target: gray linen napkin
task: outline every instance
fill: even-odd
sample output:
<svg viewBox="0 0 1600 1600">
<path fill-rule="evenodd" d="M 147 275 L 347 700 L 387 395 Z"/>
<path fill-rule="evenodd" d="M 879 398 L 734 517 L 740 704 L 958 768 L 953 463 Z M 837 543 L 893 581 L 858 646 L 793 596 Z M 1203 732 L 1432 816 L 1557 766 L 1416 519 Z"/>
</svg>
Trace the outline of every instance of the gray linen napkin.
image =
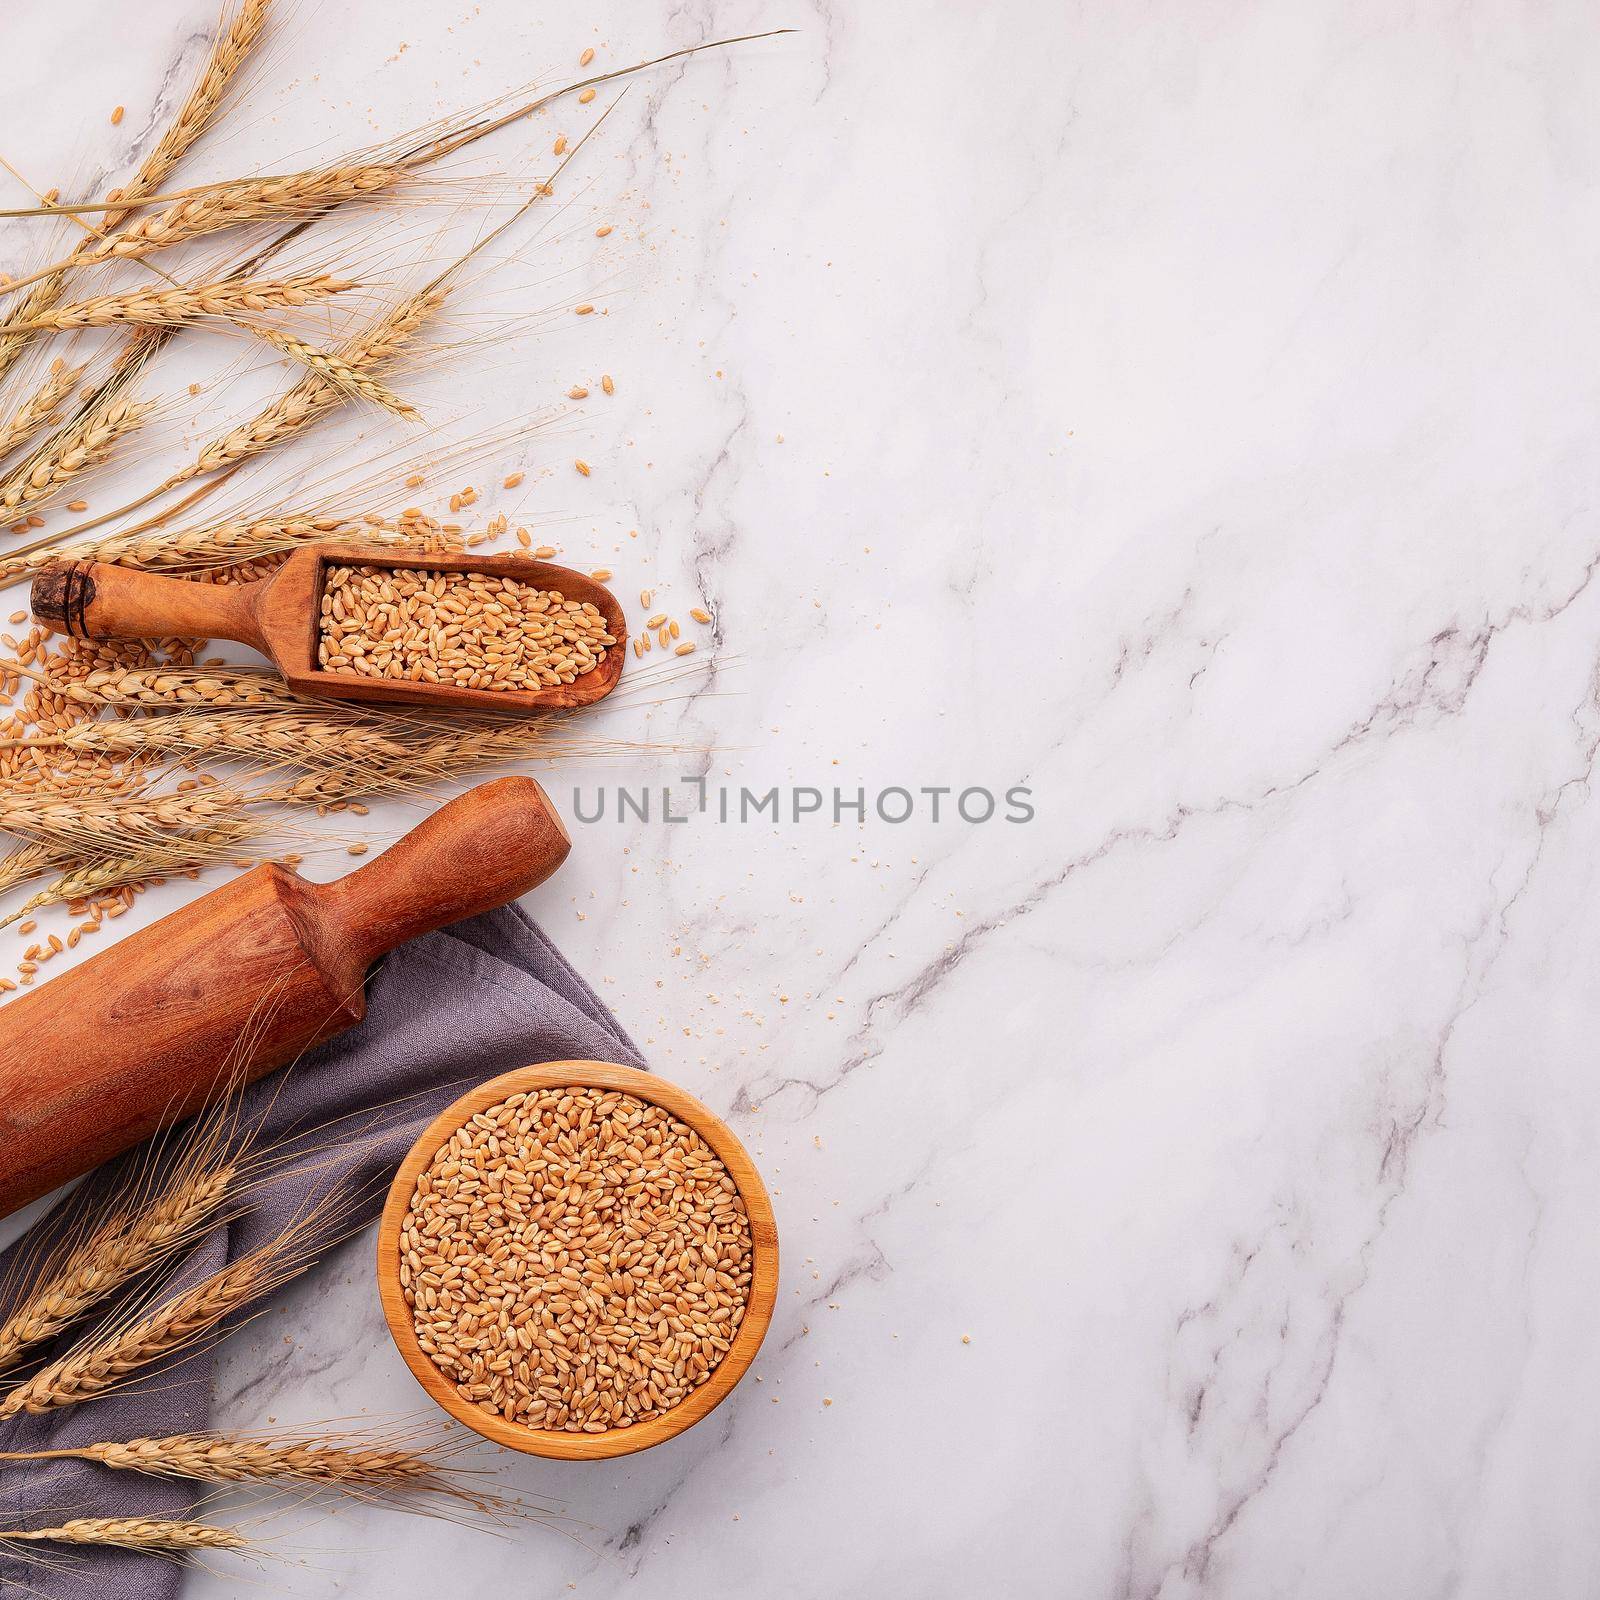
<svg viewBox="0 0 1600 1600">
<path fill-rule="evenodd" d="M 334 1185 L 365 1221 L 378 1214 L 389 1177 L 423 1126 L 472 1083 L 539 1060 L 594 1058 L 643 1067 L 644 1061 L 609 1011 L 524 912 L 513 905 L 415 940 L 389 955 L 370 978 L 364 1023 L 247 1090 L 240 1117 L 261 1138 L 297 1154 L 250 1194 L 248 1211 L 199 1240 L 170 1276 L 173 1288 L 197 1281 L 265 1241 Z M 0 1423 L 0 1450 L 51 1448 L 204 1429 L 209 1425 L 214 1356 L 206 1349 L 166 1373 L 67 1410 Z M 74 1461 L 45 1464 L 0 1464 L 0 1528 L 43 1526 L 73 1515 L 182 1517 L 198 1502 L 195 1487 Z M 52 1564 L 43 1567 L 0 1552 L 0 1595 L 43 1595 L 50 1600 L 173 1600 L 182 1579 L 181 1568 L 148 1554 L 35 1546 Z M 21 1240 L 0 1259 L 0 1305 L 7 1277 L 27 1240 Z M 331 1168 L 327 1124 L 342 1117 Z"/>
</svg>

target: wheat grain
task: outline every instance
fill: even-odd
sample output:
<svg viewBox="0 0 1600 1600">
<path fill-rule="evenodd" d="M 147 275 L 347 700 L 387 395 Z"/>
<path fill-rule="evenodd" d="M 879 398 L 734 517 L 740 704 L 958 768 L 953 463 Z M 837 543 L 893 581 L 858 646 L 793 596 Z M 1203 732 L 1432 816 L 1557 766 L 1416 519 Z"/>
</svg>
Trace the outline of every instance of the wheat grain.
<svg viewBox="0 0 1600 1600">
<path fill-rule="evenodd" d="M 334 566 L 324 574 L 317 661 L 325 671 L 484 690 L 534 690 L 573 682 L 602 663 L 607 648 L 616 642 L 597 606 L 511 578 L 482 573 L 400 568 Z"/>
<path fill-rule="evenodd" d="M 399 1280 L 421 1347 L 463 1399 L 494 1415 L 542 1429 L 595 1433 L 632 1425 L 667 1412 L 707 1379 L 729 1349 L 745 1312 L 752 1275 L 752 1240 L 743 1202 L 723 1162 L 697 1132 L 656 1105 L 617 1091 L 558 1087 L 518 1095 L 478 1113 L 439 1147 L 417 1181 L 399 1235 Z"/>
</svg>

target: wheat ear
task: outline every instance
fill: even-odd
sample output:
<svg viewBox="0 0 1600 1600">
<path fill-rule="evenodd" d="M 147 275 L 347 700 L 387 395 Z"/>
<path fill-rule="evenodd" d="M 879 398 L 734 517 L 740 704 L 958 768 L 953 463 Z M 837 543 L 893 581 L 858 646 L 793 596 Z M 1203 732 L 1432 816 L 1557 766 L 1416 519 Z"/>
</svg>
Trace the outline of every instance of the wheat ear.
<svg viewBox="0 0 1600 1600">
<path fill-rule="evenodd" d="M 300 701 L 275 674 L 266 670 L 157 667 L 93 669 L 82 680 L 60 681 L 45 673 L 11 664 L 10 669 L 77 703 L 87 705 L 138 706 L 167 710 L 196 705 L 237 707 L 279 706 Z M 0 891 L 6 886 L 0 874 Z"/>
<path fill-rule="evenodd" d="M 310 1253 L 302 1248 L 298 1228 L 290 1231 L 122 1326 L 93 1334 L 77 1349 L 38 1370 L 0 1398 L 0 1421 L 23 1412 L 40 1414 L 102 1395 L 152 1364 L 185 1351 L 231 1316 L 304 1269 L 310 1262 Z"/>
<path fill-rule="evenodd" d="M 69 420 L 0 479 L 0 506 L 11 512 L 41 505 L 79 474 L 106 458 L 120 440 L 135 430 L 154 407 L 131 397 L 131 387 L 154 354 L 161 330 L 138 330 L 118 355 L 105 379 Z"/>
<path fill-rule="evenodd" d="M 20 325 L 32 330 L 69 331 L 118 325 L 180 326 L 205 318 L 236 319 L 257 312 L 299 308 L 354 288 L 354 281 L 319 272 L 278 280 L 220 280 L 203 284 L 137 290 L 99 296 L 58 307 L 34 323 Z"/>
<path fill-rule="evenodd" d="M 483 236 L 423 287 L 396 306 L 367 332 L 348 343 L 336 354 L 351 368 L 366 372 L 391 358 L 446 301 L 449 281 L 477 254 L 515 225 L 538 201 L 553 194 L 553 178 L 560 175 L 615 108 L 613 102 L 566 154 L 551 179 L 542 182 L 512 215 Z M 170 478 L 144 499 L 152 498 L 202 473 L 224 470 L 265 451 L 305 428 L 346 397 L 347 390 L 314 370 L 287 394 L 250 421 L 207 446 L 195 462 Z"/>
<path fill-rule="evenodd" d="M 171 716 L 90 721 L 37 740 L 18 741 L 30 747 L 55 748 L 122 756 L 140 752 L 222 754 L 306 765 L 329 761 L 347 765 L 372 760 L 407 761 L 414 748 L 380 731 L 386 724 L 376 718 L 353 713 L 347 720 L 334 712 L 311 713 L 287 709 L 280 711 L 179 713 Z"/>
<path fill-rule="evenodd" d="M 35 322 L 60 301 L 68 271 L 63 267 L 33 285 L 26 297 L 12 309 L 4 319 L 0 319 L 0 377 L 12 368 L 34 334 L 26 325 Z M 22 331 L 13 331 L 13 324 L 23 324 Z"/>
<path fill-rule="evenodd" d="M 61 563 L 88 561 L 156 570 L 192 570 L 245 564 L 258 558 L 333 539 L 373 536 L 369 527 L 337 517 L 287 517 L 213 524 L 179 534 L 116 535 L 74 546 L 44 548 L 0 556 L 0 584 Z M 378 533 L 373 542 L 411 544 L 411 539 L 395 540 Z"/>
<path fill-rule="evenodd" d="M 105 403 L 81 418 L 22 471 L 7 481 L 0 502 L 8 513 L 35 508 L 57 494 L 79 474 L 107 460 L 119 441 L 138 428 L 153 410 L 156 402 L 123 395 L 109 397 Z"/>
<path fill-rule="evenodd" d="M 4 892 L 63 864 L 70 856 L 60 847 L 33 841 L 0 857 L 0 892 Z"/>
<path fill-rule="evenodd" d="M 159 249 L 230 227 L 277 219 L 305 217 L 350 200 L 368 198 L 390 189 L 405 176 L 406 169 L 396 164 L 356 164 L 232 181 L 195 190 L 163 209 L 88 247 L 84 259 L 90 262 L 141 257 Z"/>
<path fill-rule="evenodd" d="M 252 333 L 320 376 L 350 396 L 365 400 L 407 420 L 416 420 L 419 414 L 415 408 L 398 396 L 377 378 L 334 353 L 316 347 L 288 332 L 265 325 L 245 324 Z"/>
<path fill-rule="evenodd" d="M 91 670 L 82 680 L 58 681 L 43 673 L 12 664 L 9 669 L 36 680 L 50 692 L 84 705 L 104 705 L 173 710 L 201 705 L 243 709 L 304 703 L 271 669 L 170 667 L 164 666 L 133 668 L 108 667 Z"/>
<path fill-rule="evenodd" d="M 393 163 L 351 165 L 234 181 L 192 190 L 161 210 L 80 244 L 71 256 L 9 286 L 13 290 L 53 279 L 71 267 L 142 259 L 161 250 L 234 227 L 289 218 L 309 218 L 349 201 L 374 197 L 391 188 L 407 175 L 407 167 Z M 17 319 L 18 324 L 40 320 L 39 311 Z"/>
<path fill-rule="evenodd" d="M 155 493 L 161 493 L 203 473 L 225 470 L 268 450 L 306 428 L 328 410 L 346 400 L 346 392 L 319 373 L 309 372 L 296 386 L 248 422 L 233 429 L 208 445 L 190 465 L 171 476 Z M 444 302 L 445 290 L 431 287 L 400 302 L 364 334 L 351 341 L 338 354 L 351 367 L 375 367 L 391 357 Z"/>
<path fill-rule="evenodd" d="M 83 1315 L 193 1237 L 215 1216 L 236 1174 L 233 1166 L 203 1167 L 184 1175 L 151 1202 L 124 1205 L 68 1250 L 60 1263 L 48 1265 L 22 1305 L 0 1325 L 0 1372 L 15 1365 L 25 1354 L 81 1319 Z"/>
<path fill-rule="evenodd" d="M 53 1527 L 28 1530 L 0 1530 L 0 1542 L 48 1542 L 78 1545 L 109 1546 L 134 1550 L 176 1552 L 205 1549 L 228 1550 L 247 1548 L 250 1541 L 238 1531 L 199 1522 L 165 1519 L 113 1518 L 77 1518 Z"/>
<path fill-rule="evenodd" d="M 271 0 L 244 0 L 236 12 L 220 24 L 203 69 L 174 120 L 142 163 L 130 185 L 110 198 L 136 201 L 157 193 L 183 157 L 213 121 L 232 82 L 263 31 L 267 22 Z"/>
<path fill-rule="evenodd" d="M 204 131 L 219 108 L 228 87 L 265 26 L 270 0 L 245 0 L 237 13 L 220 27 L 199 78 L 174 119 L 128 184 L 109 197 L 123 203 L 123 209 L 106 214 L 99 231 L 80 242 L 79 251 L 88 252 L 105 233 L 115 229 L 144 197 L 159 192 L 167 177 Z M 78 263 L 77 254 L 40 276 L 25 297 L 0 324 L 0 376 L 12 367 L 33 334 L 29 331 L 14 331 L 13 324 L 33 323 L 59 303 L 70 267 Z"/>
<path fill-rule="evenodd" d="M 0 928 L 8 927 L 46 906 L 85 901 L 130 885 L 181 872 L 194 872 L 223 859 L 237 860 L 240 846 L 267 831 L 264 825 L 242 818 L 206 835 L 177 835 L 157 843 L 143 842 L 131 848 L 123 845 L 119 853 L 95 857 L 63 874 L 0 920 Z"/>
<path fill-rule="evenodd" d="M 45 380 L 32 396 L 26 400 L 0 429 L 0 458 L 8 455 L 56 419 L 65 403 L 76 389 L 86 369 L 86 364 L 70 368 L 58 357 L 53 363 Z"/>
<path fill-rule="evenodd" d="M 153 796 L 89 796 L 50 794 L 33 794 L 8 798 L 3 825 L 8 831 L 28 837 L 95 844 L 108 835 L 115 838 L 157 837 L 219 826 L 254 797 L 220 784 L 184 792 Z"/>
<path fill-rule="evenodd" d="M 374 513 L 331 514 L 289 513 L 245 519 L 236 518 L 173 531 L 164 525 L 67 546 L 43 542 L 0 555 L 0 586 L 57 563 L 84 560 L 156 570 L 191 571 L 240 566 L 255 560 L 330 541 L 359 542 L 376 550 L 439 552 L 463 548 L 461 536 L 445 533 L 439 523 L 412 508 L 390 519 Z"/>
<path fill-rule="evenodd" d="M 0 1461 L 76 1458 L 98 1462 L 112 1468 L 203 1482 L 230 1483 L 285 1479 L 357 1489 L 440 1489 L 461 1494 L 439 1478 L 439 1464 L 425 1455 L 380 1443 L 330 1444 L 308 1441 L 272 1441 L 222 1435 L 192 1434 L 95 1444 L 78 1448 L 0 1453 Z"/>
</svg>

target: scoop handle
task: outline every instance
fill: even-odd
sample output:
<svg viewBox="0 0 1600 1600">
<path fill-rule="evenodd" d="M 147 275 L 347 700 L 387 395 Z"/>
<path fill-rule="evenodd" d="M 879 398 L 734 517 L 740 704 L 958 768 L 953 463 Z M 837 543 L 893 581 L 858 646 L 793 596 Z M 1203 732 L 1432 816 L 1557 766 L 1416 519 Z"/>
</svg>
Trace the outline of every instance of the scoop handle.
<svg viewBox="0 0 1600 1600">
<path fill-rule="evenodd" d="M 180 580 L 108 564 L 82 561 L 46 569 L 33 582 L 31 600 L 35 619 L 57 631 L 81 638 L 164 638 L 170 636 L 229 639 L 271 654 L 258 627 L 257 611 L 260 593 L 268 580 L 230 587 Z"/>
<path fill-rule="evenodd" d="M 507 777 L 477 786 L 433 813 L 369 864 L 343 878 L 317 887 L 316 894 L 328 928 L 336 929 L 362 966 L 410 938 L 515 900 L 550 876 L 568 855 L 571 840 L 539 783 L 527 777 Z"/>
</svg>

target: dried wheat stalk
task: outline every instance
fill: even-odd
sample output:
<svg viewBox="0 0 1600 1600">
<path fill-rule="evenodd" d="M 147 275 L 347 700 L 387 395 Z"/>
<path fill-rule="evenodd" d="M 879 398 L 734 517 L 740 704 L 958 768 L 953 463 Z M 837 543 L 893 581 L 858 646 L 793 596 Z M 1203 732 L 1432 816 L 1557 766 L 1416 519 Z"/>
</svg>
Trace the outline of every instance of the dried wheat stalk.
<svg viewBox="0 0 1600 1600">
<path fill-rule="evenodd" d="M 303 384 L 244 426 L 214 442 L 200 460 L 131 503 L 42 540 L 40 545 L 57 543 L 152 502 L 173 487 L 204 472 L 220 470 L 258 454 L 308 425 L 343 392 L 323 379 L 314 391 Z M 668 53 L 660 57 L 562 86 L 498 116 L 481 118 L 463 127 L 457 118 L 449 131 L 419 143 L 402 141 L 407 147 L 393 164 L 410 173 L 531 115 L 566 95 L 639 73 L 659 64 L 711 50 L 791 31 L 781 28 L 764 33 L 718 40 Z M 409 303 L 414 306 L 441 289 L 447 279 L 523 214 L 535 200 L 553 192 L 547 180 L 514 216 L 488 234 Z M 286 231 L 243 264 L 235 275 L 247 276 L 301 231 L 304 221 Z M 347 349 L 337 352 L 351 367 L 372 368 L 383 358 L 377 352 Z M 562 168 L 605 119 L 600 117 L 565 157 Z M 172 331 L 158 328 L 147 331 L 158 341 Z M 324 214 L 339 202 L 333 201 L 311 216 Z"/>
<path fill-rule="evenodd" d="M 424 1454 L 380 1442 L 333 1444 L 309 1440 L 279 1441 L 214 1434 L 188 1434 L 94 1444 L 77 1448 L 0 1452 L 0 1461 L 75 1459 L 95 1461 L 113 1468 L 202 1482 L 235 1483 L 286 1479 L 361 1490 L 436 1490 L 472 1498 L 440 1476 L 440 1463 Z"/>
<path fill-rule="evenodd" d="M 124 204 L 122 209 L 106 214 L 98 232 L 88 235 L 78 248 L 87 254 L 107 232 L 114 230 L 146 196 L 157 193 L 171 172 L 205 130 L 219 108 L 227 90 L 265 26 L 271 0 L 245 0 L 238 11 L 218 32 L 201 73 L 175 118 L 128 184 L 109 197 Z M 33 334 L 19 330 L 13 325 L 35 323 L 60 301 L 69 270 L 80 261 L 76 255 L 33 280 L 31 291 L 0 323 L 0 376 L 12 367 Z"/>
<path fill-rule="evenodd" d="M 0 492 L 0 505 L 9 513 L 35 508 L 58 493 L 79 474 L 107 460 L 118 442 L 136 429 L 154 409 L 156 402 L 125 395 L 109 396 L 104 404 L 86 413 L 70 428 L 51 442 L 51 446 L 16 474 L 8 476 L 4 490 Z"/>
<path fill-rule="evenodd" d="M 72 904 L 173 874 L 197 871 L 220 860 L 238 860 L 240 847 L 270 830 L 250 818 L 234 819 L 205 834 L 177 834 L 159 841 L 142 841 L 130 850 L 126 845 L 110 854 L 85 858 L 84 851 L 64 851 L 64 859 L 79 863 L 0 920 L 0 929 L 9 926 L 36 911 L 53 904 Z"/>
<path fill-rule="evenodd" d="M 376 549 L 438 551 L 461 548 L 460 537 L 445 534 L 436 521 L 415 513 L 388 520 L 372 514 L 350 515 L 289 514 L 211 523 L 184 530 L 120 534 L 64 548 L 47 544 L 0 555 L 0 586 L 60 562 L 91 561 L 162 571 L 196 571 L 239 566 L 306 546 L 335 541 L 364 543 Z"/>
<path fill-rule="evenodd" d="M 189 1349 L 229 1317 L 303 1270 L 312 1260 L 296 1227 L 276 1239 L 225 1267 L 193 1287 L 169 1298 L 152 1310 L 88 1337 L 79 1347 L 38 1370 L 0 1398 L 0 1421 L 23 1412 L 40 1414 L 84 1401 L 113 1389 L 144 1368 Z"/>
<path fill-rule="evenodd" d="M 265 670 L 175 667 L 109 667 L 92 670 L 81 680 L 56 680 L 44 673 L 13 666 L 14 670 L 47 685 L 50 690 L 79 704 L 164 709 L 198 705 L 231 707 L 276 706 L 300 701 L 275 674 Z"/>
<path fill-rule="evenodd" d="M 261 178 L 244 179 L 195 190 L 163 210 L 132 223 L 116 234 L 90 243 L 81 259 L 88 263 L 141 257 L 160 249 L 230 227 L 257 222 L 309 216 L 354 199 L 369 198 L 394 187 L 405 176 L 406 168 L 393 164 L 355 164 Z"/>
<path fill-rule="evenodd" d="M 276 708 L 263 704 L 243 715 L 237 710 L 210 712 L 190 702 L 167 717 L 87 721 L 62 732 L 8 743 L 39 749 L 62 749 L 108 757 L 220 757 L 308 770 L 309 776 L 254 792 L 253 802 L 326 806 L 376 793 L 417 791 L 481 767 L 510 761 L 623 754 L 643 747 L 630 742 L 595 740 L 579 724 L 563 718 L 503 720 L 490 714 L 481 716 L 375 713 L 330 702 L 291 702 L 287 698 Z"/>
<path fill-rule="evenodd" d="M 160 1260 L 166 1259 L 215 1217 L 237 1173 L 231 1162 L 216 1166 L 204 1163 L 184 1173 L 151 1200 L 142 1194 L 118 1206 L 85 1238 L 70 1241 L 61 1259 L 47 1263 L 17 1309 L 0 1326 L 0 1372 L 14 1366 L 27 1352 L 57 1335 Z"/>
<path fill-rule="evenodd" d="M 377 378 L 334 353 L 314 346 L 286 331 L 259 324 L 248 324 L 249 331 L 324 378 L 351 397 L 365 400 L 408 420 L 416 420 L 419 414 L 415 408 L 398 396 Z"/>
<path fill-rule="evenodd" d="M 348 396 L 346 388 L 314 369 L 296 387 L 251 420 L 208 445 L 196 460 L 125 511 L 198 475 L 226 469 L 265 451 L 299 432 Z M 534 204 L 555 192 L 548 179 L 508 218 L 486 234 L 422 288 L 396 305 L 369 330 L 346 344 L 336 355 L 350 368 L 366 373 L 391 358 L 446 301 L 449 282 L 471 259 L 519 221 Z M 566 154 L 555 175 L 561 172 L 610 114 L 609 107 Z"/>
<path fill-rule="evenodd" d="M 11 833 L 48 842 L 54 840 L 91 849 L 110 843 L 159 842 L 175 834 L 200 836 L 226 826 L 243 808 L 256 802 L 256 795 L 220 784 L 177 793 L 129 796 L 34 793 L 9 797 L 1 824 Z"/>
<path fill-rule="evenodd" d="M 355 714 L 343 719 L 334 708 L 309 714 L 301 710 L 259 711 L 241 716 L 237 711 L 180 713 L 171 716 L 85 722 L 62 733 L 24 742 L 31 748 L 55 747 L 123 756 L 136 753 L 185 754 L 217 754 L 306 765 L 327 760 L 352 764 L 368 759 L 405 761 L 415 748 L 382 731 L 392 724 L 376 716 Z"/>
<path fill-rule="evenodd" d="M 41 505 L 80 473 L 106 458 L 119 440 L 133 431 L 153 407 L 150 403 L 132 399 L 131 388 L 154 354 L 160 330 L 138 329 L 115 360 L 105 380 L 67 422 L 0 479 L 0 505 L 12 512 Z"/>
<path fill-rule="evenodd" d="M 68 399 L 76 389 L 86 369 L 86 364 L 68 368 L 63 360 L 57 358 L 52 364 L 45 381 L 35 393 L 18 408 L 9 421 L 0 427 L 0 457 L 4 457 L 25 443 L 44 427 L 54 422 Z"/>
<path fill-rule="evenodd" d="M 204 132 L 220 108 L 227 91 L 266 26 L 271 0 L 244 0 L 236 13 L 219 28 L 201 74 L 171 125 L 140 166 L 132 182 L 120 191 L 114 191 L 110 198 L 134 202 L 157 193 L 182 158 Z"/>
<path fill-rule="evenodd" d="M 81 243 L 71 256 L 9 286 L 12 291 L 43 281 L 52 282 L 70 268 L 144 259 L 158 251 L 234 227 L 293 218 L 310 218 L 351 200 L 371 198 L 393 188 L 409 171 L 398 164 L 366 164 L 317 169 L 269 177 L 236 180 L 187 192 L 166 207 L 115 232 L 105 233 Z M 41 311 L 17 319 L 18 329 L 41 318 Z"/>
<path fill-rule="evenodd" d="M 233 429 L 205 447 L 195 461 L 167 479 L 155 493 L 162 493 L 196 476 L 229 468 L 268 450 L 296 434 L 347 398 L 346 391 L 319 373 L 310 371 L 296 386 L 249 421 Z M 446 290 L 431 286 L 396 305 L 369 330 L 348 343 L 338 354 L 350 366 L 364 369 L 378 366 L 395 354 L 445 301 Z"/>
<path fill-rule="evenodd" d="M 225 1550 L 248 1548 L 249 1540 L 237 1531 L 208 1524 L 168 1519 L 112 1518 L 77 1518 L 53 1527 L 29 1530 L 0 1530 L 0 1542 L 47 1542 L 149 1551 L 180 1552 L 204 1549 Z"/>
<path fill-rule="evenodd" d="M 27 296 L 0 321 L 0 377 L 9 371 L 19 358 L 34 334 L 25 325 L 20 332 L 13 329 L 13 324 L 27 325 L 35 322 L 59 302 L 67 277 L 67 269 L 63 268 L 35 283 Z M 45 391 L 41 389 L 29 404 L 36 404 L 41 400 Z"/>
<path fill-rule="evenodd" d="M 302 307 L 354 288 L 356 281 L 318 272 L 278 280 L 221 280 L 200 284 L 135 290 L 99 296 L 58 307 L 33 323 L 12 325 L 14 329 L 65 331 L 125 324 L 159 326 L 185 325 L 204 318 L 236 319 L 253 313 Z"/>
<path fill-rule="evenodd" d="M 32 842 L 12 851 L 0 858 L 0 892 L 4 892 L 21 883 L 26 882 L 64 864 L 70 855 L 58 846 Z"/>
</svg>

